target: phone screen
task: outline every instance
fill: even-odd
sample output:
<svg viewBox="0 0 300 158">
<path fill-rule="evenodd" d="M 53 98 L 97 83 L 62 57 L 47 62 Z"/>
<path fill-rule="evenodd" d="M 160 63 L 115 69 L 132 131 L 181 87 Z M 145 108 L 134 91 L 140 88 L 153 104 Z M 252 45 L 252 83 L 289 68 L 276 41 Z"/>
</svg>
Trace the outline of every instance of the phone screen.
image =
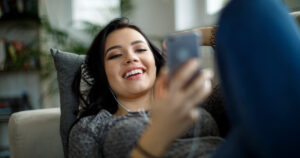
<svg viewBox="0 0 300 158">
<path fill-rule="evenodd" d="M 199 46 L 200 46 L 200 35 L 199 33 L 191 32 L 192 33 L 188 33 L 176 34 L 167 36 L 166 40 L 167 52 L 167 65 L 169 69 L 169 73 L 170 73 L 169 77 L 172 77 L 181 66 L 190 59 L 193 58 L 198 58 L 200 61 L 201 54 Z M 200 68 L 199 66 L 199 70 L 200 72 Z"/>
</svg>

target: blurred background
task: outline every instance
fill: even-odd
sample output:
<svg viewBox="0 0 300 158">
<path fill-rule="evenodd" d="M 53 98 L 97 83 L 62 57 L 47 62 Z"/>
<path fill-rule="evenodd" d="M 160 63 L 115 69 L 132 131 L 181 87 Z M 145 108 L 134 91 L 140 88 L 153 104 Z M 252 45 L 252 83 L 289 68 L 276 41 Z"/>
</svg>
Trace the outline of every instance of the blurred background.
<svg viewBox="0 0 300 158">
<path fill-rule="evenodd" d="M 78 54 L 85 54 L 94 36 L 111 20 L 117 17 L 128 17 L 132 23 L 140 27 L 159 48 L 162 41 L 167 34 L 178 31 L 199 27 L 215 25 L 220 11 L 226 4 L 230 0 L 0 0 L 0 157 L 9 157 L 7 125 L 8 119 L 11 113 L 23 110 L 60 107 L 57 82 L 57 78 L 52 58 L 50 55 L 50 48 L 54 48 Z M 205 66 L 214 68 L 213 52 L 210 47 L 202 47 Z M 300 0 L 283 0 L 292 11 L 300 11 Z"/>
</svg>

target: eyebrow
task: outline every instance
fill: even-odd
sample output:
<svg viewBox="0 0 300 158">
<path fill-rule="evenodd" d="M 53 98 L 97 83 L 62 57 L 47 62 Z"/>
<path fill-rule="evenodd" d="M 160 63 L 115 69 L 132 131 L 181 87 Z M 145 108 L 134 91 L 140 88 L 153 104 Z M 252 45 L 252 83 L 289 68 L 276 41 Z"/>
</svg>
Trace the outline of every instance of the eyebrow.
<svg viewBox="0 0 300 158">
<path fill-rule="evenodd" d="M 134 45 L 140 43 L 145 43 L 145 42 L 141 40 L 139 40 L 132 42 L 131 45 Z"/>
<path fill-rule="evenodd" d="M 122 48 L 120 45 L 116 45 L 114 46 L 113 46 L 106 50 L 105 55 L 110 51 L 113 49 L 117 49 Z M 134 45 L 140 43 L 145 43 L 145 42 L 141 40 L 139 40 L 131 42 L 131 45 Z"/>
<path fill-rule="evenodd" d="M 121 47 L 120 45 L 117 45 L 113 46 L 106 50 L 105 55 L 111 50 L 114 49 L 122 48 Z"/>
</svg>

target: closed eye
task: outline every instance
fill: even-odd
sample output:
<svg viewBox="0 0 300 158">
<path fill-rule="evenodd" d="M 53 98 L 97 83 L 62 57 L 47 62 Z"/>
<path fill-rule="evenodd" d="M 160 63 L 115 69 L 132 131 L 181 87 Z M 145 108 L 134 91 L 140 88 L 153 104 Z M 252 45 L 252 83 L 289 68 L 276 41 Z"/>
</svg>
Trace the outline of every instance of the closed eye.
<svg viewBox="0 0 300 158">
<path fill-rule="evenodd" d="M 108 60 L 114 59 L 119 57 L 123 55 L 121 54 L 115 54 L 117 55 L 112 55 L 108 57 Z"/>
<path fill-rule="evenodd" d="M 136 49 L 136 52 L 141 53 L 147 51 L 147 49 Z"/>
</svg>

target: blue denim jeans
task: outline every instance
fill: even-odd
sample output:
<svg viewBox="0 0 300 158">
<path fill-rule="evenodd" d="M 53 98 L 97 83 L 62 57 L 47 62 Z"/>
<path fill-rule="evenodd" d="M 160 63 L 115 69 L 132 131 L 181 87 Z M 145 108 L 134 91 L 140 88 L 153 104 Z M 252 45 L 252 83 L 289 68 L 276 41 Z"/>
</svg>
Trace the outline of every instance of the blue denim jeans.
<svg viewBox="0 0 300 158">
<path fill-rule="evenodd" d="M 217 44 L 216 52 L 218 68 L 220 73 L 221 84 L 224 95 L 228 113 L 232 128 L 226 142 L 225 141 L 212 157 L 217 158 L 241 158 L 246 157 L 257 158 L 261 157 L 268 158 L 300 157 L 300 67 L 300 34 L 298 25 L 295 21 L 288 13 L 289 11 L 283 3 L 279 0 L 232 0 L 224 9 L 219 20 L 216 40 Z"/>
</svg>

